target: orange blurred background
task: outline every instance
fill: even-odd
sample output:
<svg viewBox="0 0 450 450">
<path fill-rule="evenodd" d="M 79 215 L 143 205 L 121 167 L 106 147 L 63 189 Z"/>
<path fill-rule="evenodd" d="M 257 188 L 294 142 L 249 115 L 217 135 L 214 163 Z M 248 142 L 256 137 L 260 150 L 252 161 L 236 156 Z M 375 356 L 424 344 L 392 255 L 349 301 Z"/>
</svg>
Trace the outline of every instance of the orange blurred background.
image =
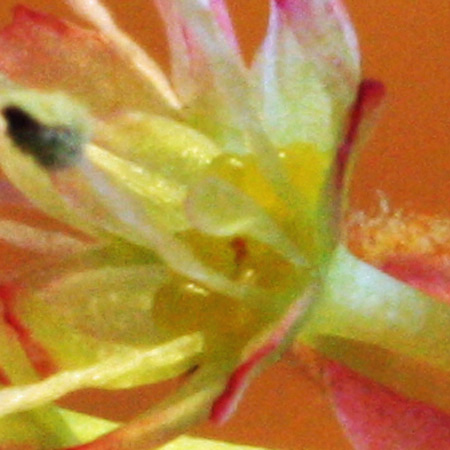
<svg viewBox="0 0 450 450">
<path fill-rule="evenodd" d="M 379 126 L 361 158 L 354 178 L 352 199 L 355 207 L 375 211 L 379 202 L 378 191 L 384 192 L 394 208 L 447 215 L 449 206 L 450 176 L 450 2 L 439 0 L 413 1 L 407 0 L 346 0 L 359 34 L 363 55 L 365 76 L 383 80 L 388 88 L 388 100 Z M 262 445 L 270 448 L 296 450 L 343 450 L 348 448 L 318 387 L 296 367 L 284 361 L 266 372 L 251 388 L 235 418 L 220 431 L 209 426 L 198 428 L 197 433 L 235 441 Z M 111 5 L 125 28 L 133 34 L 163 65 L 167 67 L 167 54 L 161 26 L 148 0 L 109 0 Z M 95 409 L 110 418 L 127 419 L 132 412 L 145 410 L 155 394 L 153 390 L 139 389 L 132 394 L 121 393 L 109 398 L 96 391 L 89 391 L 89 405 L 85 397 L 72 398 L 72 403 L 83 409 Z M 266 21 L 267 5 L 265 0 L 229 0 L 231 10 L 246 53 L 251 54 L 262 37 Z M 27 5 L 60 15 L 73 18 L 62 0 L 21 0 Z M 17 0 L 2 0 L 0 7 L 0 23 L 8 23 L 11 8 Z"/>
</svg>

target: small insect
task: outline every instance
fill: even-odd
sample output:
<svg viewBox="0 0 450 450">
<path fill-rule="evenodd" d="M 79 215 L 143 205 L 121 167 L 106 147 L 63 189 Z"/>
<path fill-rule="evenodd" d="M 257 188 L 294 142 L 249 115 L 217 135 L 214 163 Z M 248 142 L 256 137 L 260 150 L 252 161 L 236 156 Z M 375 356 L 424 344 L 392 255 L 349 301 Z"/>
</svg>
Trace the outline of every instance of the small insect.
<svg viewBox="0 0 450 450">
<path fill-rule="evenodd" d="M 25 153 L 29 154 L 35 159 L 37 163 L 47 169 L 62 169 L 72 167 L 79 161 L 85 141 L 83 134 L 69 127 L 57 125 L 53 126 L 44 124 L 18 106 L 11 105 L 3 108 L 2 114 L 6 121 L 7 125 L 7 134 L 17 147 Z"/>
</svg>

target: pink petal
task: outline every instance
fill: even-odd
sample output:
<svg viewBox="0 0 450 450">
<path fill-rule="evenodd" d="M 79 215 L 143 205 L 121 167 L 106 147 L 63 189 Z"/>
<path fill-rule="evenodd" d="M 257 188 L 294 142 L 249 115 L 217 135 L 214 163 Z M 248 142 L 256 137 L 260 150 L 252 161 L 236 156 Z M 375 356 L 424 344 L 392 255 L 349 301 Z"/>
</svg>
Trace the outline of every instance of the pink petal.
<svg viewBox="0 0 450 450">
<path fill-rule="evenodd" d="M 359 87 L 357 98 L 350 113 L 350 117 L 347 132 L 343 142 L 338 150 L 336 162 L 337 167 L 336 172 L 336 185 L 339 190 L 342 188 L 349 159 L 355 149 L 363 145 L 377 118 L 379 110 L 386 93 L 385 86 L 379 81 L 371 79 L 367 79 L 362 81 Z"/>
<path fill-rule="evenodd" d="M 244 392 L 251 380 L 257 373 L 263 363 L 270 357 L 280 351 L 287 338 L 300 317 L 302 316 L 308 303 L 303 295 L 300 300 L 293 304 L 278 326 L 257 349 L 252 352 L 234 371 L 229 378 L 228 382 L 222 395 L 215 401 L 211 411 L 210 417 L 211 421 L 218 424 L 222 424 L 228 420 L 236 409 L 239 402 Z"/>
<path fill-rule="evenodd" d="M 276 6 L 286 17 L 300 44 L 308 53 L 310 58 L 318 65 L 326 83 L 333 87 L 335 91 L 345 96 L 354 91 L 359 83 L 360 71 L 359 49 L 356 35 L 349 17 L 343 5 L 340 0 L 274 0 Z"/>
<path fill-rule="evenodd" d="M 174 2 L 166 0 L 154 0 L 166 25 L 166 31 L 171 54 L 171 68 L 172 82 L 176 91 L 183 103 L 189 102 L 197 93 L 205 81 L 205 76 L 208 72 L 207 62 L 202 48 L 195 36 L 195 34 L 185 19 L 179 12 Z"/>
<path fill-rule="evenodd" d="M 195 24 L 190 20 L 187 15 L 182 13 L 177 3 L 172 0 L 154 0 L 165 23 L 171 53 L 172 75 L 172 80 L 178 94 L 184 103 L 189 102 L 200 90 L 209 88 L 214 81 L 210 59 L 204 46 L 199 38 Z M 229 45 L 238 53 L 239 48 L 234 30 L 226 4 L 223 0 L 209 0 L 212 16 L 217 22 Z"/>
<path fill-rule="evenodd" d="M 345 44 L 347 48 L 352 54 L 355 60 L 359 60 L 359 48 L 355 31 L 347 12 L 343 4 L 340 0 L 274 0 L 278 8 L 285 13 L 296 30 L 299 36 L 320 46 L 317 40 L 324 37 L 325 31 L 333 30 L 335 34 L 334 38 L 338 38 L 340 44 Z M 342 47 L 337 50 L 345 50 Z"/>
<path fill-rule="evenodd" d="M 327 362 L 326 371 L 333 400 L 337 409 L 337 415 L 357 450 L 390 450 L 394 449 L 409 450 L 445 450 L 449 448 L 450 442 L 450 417 L 442 412 L 421 402 L 406 398 L 360 375 L 346 367 L 335 362 Z"/>
<path fill-rule="evenodd" d="M 159 109 L 152 87 L 126 64 L 108 41 L 104 39 L 100 33 L 83 29 L 49 15 L 34 11 L 24 6 L 17 6 L 14 10 L 14 18 L 12 23 L 0 32 L 0 71 L 13 81 L 28 87 L 53 90 L 62 90 L 77 97 L 98 112 L 105 113 L 116 109 L 125 107 L 148 110 Z"/>
<path fill-rule="evenodd" d="M 224 0 L 210 0 L 210 6 L 220 27 L 224 33 L 231 47 L 238 51 L 239 51 L 239 46 L 232 22 L 230 17 L 226 3 Z"/>
<path fill-rule="evenodd" d="M 248 87 L 247 71 L 240 53 L 237 48 L 236 40 L 228 16 L 224 1 L 186 0 L 155 0 L 163 14 L 168 32 L 172 56 L 172 80 L 177 94 L 185 107 L 182 112 L 186 121 L 214 140 L 221 147 L 240 153 L 247 144 L 247 137 L 243 130 L 248 114 L 252 112 Z"/>
</svg>

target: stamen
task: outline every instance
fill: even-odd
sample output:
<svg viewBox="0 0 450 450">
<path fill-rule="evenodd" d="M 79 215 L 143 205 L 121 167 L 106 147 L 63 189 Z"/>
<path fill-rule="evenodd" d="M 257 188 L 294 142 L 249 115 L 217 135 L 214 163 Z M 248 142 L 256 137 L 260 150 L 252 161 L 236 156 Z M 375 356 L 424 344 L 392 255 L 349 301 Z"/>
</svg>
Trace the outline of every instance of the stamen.
<svg viewBox="0 0 450 450">
<path fill-rule="evenodd" d="M 132 195 L 119 184 L 113 182 L 115 174 L 101 163 L 108 155 L 102 148 L 91 142 L 85 145 L 85 158 L 82 158 L 77 168 L 82 177 L 77 178 L 76 182 L 72 182 L 65 174 L 61 176 L 57 173 L 52 174 L 52 179 L 68 204 L 91 220 L 93 219 L 98 226 L 115 234 L 121 235 L 139 245 L 148 246 L 157 253 L 164 262 L 174 271 L 189 279 L 195 281 L 214 292 L 254 303 L 266 297 L 268 293 L 262 289 L 233 281 L 201 261 L 189 246 L 167 229 L 151 219 L 138 196 Z"/>
<path fill-rule="evenodd" d="M 97 28 L 115 44 L 119 50 L 140 73 L 150 80 L 152 84 L 170 106 L 176 109 L 180 109 L 181 105 L 177 96 L 171 87 L 164 73 L 155 61 L 148 56 L 146 52 L 118 27 L 107 8 L 102 5 L 98 0 L 66 0 L 76 13 L 91 23 Z"/>
</svg>

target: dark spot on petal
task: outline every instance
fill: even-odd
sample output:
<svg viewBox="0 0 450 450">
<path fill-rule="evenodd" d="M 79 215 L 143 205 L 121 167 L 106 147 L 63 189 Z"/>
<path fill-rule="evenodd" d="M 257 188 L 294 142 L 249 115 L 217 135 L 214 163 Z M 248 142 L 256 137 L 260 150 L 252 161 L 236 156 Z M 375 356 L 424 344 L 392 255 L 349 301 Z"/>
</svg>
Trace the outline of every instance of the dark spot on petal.
<svg viewBox="0 0 450 450">
<path fill-rule="evenodd" d="M 43 124 L 19 107 L 13 105 L 3 108 L 2 113 L 7 123 L 7 133 L 17 147 L 25 153 L 32 155 L 35 160 L 42 166 L 47 169 L 60 169 L 72 167 L 78 162 L 81 156 L 84 142 L 84 137 L 81 133 L 66 126 L 50 126 Z"/>
</svg>

